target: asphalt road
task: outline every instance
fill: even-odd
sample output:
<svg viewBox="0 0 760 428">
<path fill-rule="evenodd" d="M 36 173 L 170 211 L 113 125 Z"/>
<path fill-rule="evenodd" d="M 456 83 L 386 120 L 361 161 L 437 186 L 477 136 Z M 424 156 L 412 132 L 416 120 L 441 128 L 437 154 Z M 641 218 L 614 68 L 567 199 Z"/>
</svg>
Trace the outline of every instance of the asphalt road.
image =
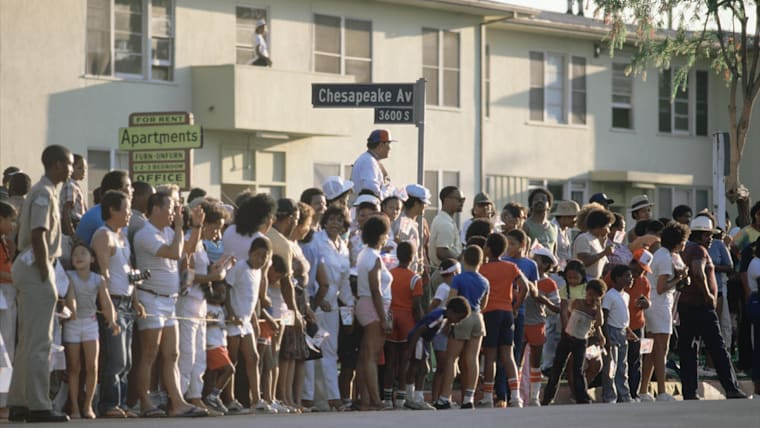
<svg viewBox="0 0 760 428">
<path fill-rule="evenodd" d="M 522 409 L 492 409 L 432 411 L 398 411 L 331 413 L 314 413 L 299 415 L 277 415 L 231 416 L 212 418 L 184 419 L 174 418 L 152 419 L 73 421 L 65 426 L 74 427 L 169 427 L 188 428 L 225 427 L 330 428 L 365 428 L 383 427 L 401 428 L 454 427 L 471 428 L 475 423 L 479 427 L 559 428 L 574 427 L 591 428 L 595 427 L 632 428 L 652 427 L 717 428 L 747 428 L 760 426 L 760 400 L 717 400 L 713 401 L 654 403 L 572 405 L 560 405 L 538 408 L 531 407 Z M 61 426 L 61 424 L 40 424 L 35 426 Z"/>
</svg>

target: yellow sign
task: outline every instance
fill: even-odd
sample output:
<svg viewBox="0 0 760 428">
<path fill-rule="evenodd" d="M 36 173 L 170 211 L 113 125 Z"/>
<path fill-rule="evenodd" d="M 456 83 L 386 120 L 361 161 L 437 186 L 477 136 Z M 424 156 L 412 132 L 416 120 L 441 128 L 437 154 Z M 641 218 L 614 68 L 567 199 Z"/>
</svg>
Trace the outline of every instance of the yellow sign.
<svg viewBox="0 0 760 428">
<path fill-rule="evenodd" d="M 125 151 L 138 150 L 192 149 L 202 147 L 203 138 L 202 129 L 199 125 L 175 125 L 171 126 L 143 126 L 123 128 L 119 128 L 119 150 Z"/>
<path fill-rule="evenodd" d="M 135 181 L 141 181 L 146 182 L 155 187 L 164 184 L 178 184 L 182 189 L 186 189 L 188 186 L 187 175 L 185 171 L 177 171 L 175 172 L 150 172 L 146 173 L 138 172 L 133 172 L 132 179 Z"/>
</svg>

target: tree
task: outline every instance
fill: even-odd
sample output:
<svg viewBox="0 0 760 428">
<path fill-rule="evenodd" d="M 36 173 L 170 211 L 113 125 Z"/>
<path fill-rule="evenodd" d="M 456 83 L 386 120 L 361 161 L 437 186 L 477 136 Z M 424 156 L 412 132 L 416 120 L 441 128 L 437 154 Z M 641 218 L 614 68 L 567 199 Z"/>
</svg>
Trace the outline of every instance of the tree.
<svg viewBox="0 0 760 428">
<path fill-rule="evenodd" d="M 597 5 L 596 15 L 602 14 L 606 23 L 610 26 L 609 37 L 611 55 L 626 44 L 632 44 L 635 50 L 629 72 L 645 74 L 651 65 L 661 70 L 670 68 L 672 58 L 682 58 L 684 63 L 674 74 L 673 97 L 678 90 L 685 90 L 689 71 L 699 60 L 707 61 L 713 71 L 723 78 L 728 88 L 729 100 L 728 106 L 730 145 L 730 170 L 726 180 L 726 196 L 730 202 L 737 204 L 741 222 L 748 224 L 753 221 L 749 217 L 749 190 L 740 183 L 740 163 L 752 117 L 752 112 L 760 87 L 760 27 L 757 20 L 760 15 L 760 2 L 752 0 L 594 0 Z M 675 18 L 676 28 L 671 28 Z"/>
</svg>

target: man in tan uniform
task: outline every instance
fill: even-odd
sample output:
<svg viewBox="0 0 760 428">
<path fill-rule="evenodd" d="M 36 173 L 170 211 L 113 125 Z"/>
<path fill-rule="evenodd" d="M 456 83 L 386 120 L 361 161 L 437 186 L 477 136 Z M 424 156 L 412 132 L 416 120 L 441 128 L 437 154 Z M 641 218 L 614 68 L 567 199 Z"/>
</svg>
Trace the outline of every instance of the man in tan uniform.
<svg viewBox="0 0 760 428">
<path fill-rule="evenodd" d="M 46 174 L 30 189 L 19 216 L 18 248 L 20 252 L 12 268 L 13 281 L 18 293 L 19 323 L 19 341 L 15 358 L 15 364 L 7 400 L 10 408 L 9 420 L 35 422 L 65 422 L 70 419 L 66 414 L 53 410 L 49 395 L 49 358 L 53 334 L 53 320 L 57 296 L 53 263 L 61 254 L 61 233 L 59 199 L 60 185 L 70 177 L 73 169 L 73 156 L 67 148 L 53 144 L 43 151 L 42 160 Z"/>
</svg>

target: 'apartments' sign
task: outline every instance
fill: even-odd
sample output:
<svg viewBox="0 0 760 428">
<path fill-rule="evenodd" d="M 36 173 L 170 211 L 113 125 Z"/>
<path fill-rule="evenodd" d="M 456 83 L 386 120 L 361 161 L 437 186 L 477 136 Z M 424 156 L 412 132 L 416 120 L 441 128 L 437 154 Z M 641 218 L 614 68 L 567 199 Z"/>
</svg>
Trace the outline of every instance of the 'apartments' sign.
<svg viewBox="0 0 760 428">
<path fill-rule="evenodd" d="M 202 128 L 198 125 L 170 125 L 166 126 L 138 126 L 119 129 L 119 150 L 127 151 L 136 150 L 152 150 L 183 149 L 202 148 Z"/>
</svg>

